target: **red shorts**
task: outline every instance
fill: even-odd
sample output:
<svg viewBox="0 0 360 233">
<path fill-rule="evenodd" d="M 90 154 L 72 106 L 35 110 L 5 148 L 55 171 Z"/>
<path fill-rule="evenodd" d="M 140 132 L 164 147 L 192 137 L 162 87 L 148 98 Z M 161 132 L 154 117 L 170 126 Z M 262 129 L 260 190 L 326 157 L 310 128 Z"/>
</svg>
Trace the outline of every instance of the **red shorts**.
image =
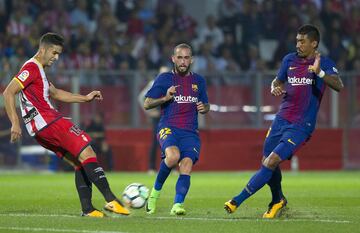
<svg viewBox="0 0 360 233">
<path fill-rule="evenodd" d="M 60 158 L 64 156 L 67 152 L 76 157 L 90 144 L 91 140 L 90 136 L 70 121 L 64 118 L 60 118 L 43 129 L 36 133 L 35 138 L 40 145 L 54 152 Z"/>
</svg>

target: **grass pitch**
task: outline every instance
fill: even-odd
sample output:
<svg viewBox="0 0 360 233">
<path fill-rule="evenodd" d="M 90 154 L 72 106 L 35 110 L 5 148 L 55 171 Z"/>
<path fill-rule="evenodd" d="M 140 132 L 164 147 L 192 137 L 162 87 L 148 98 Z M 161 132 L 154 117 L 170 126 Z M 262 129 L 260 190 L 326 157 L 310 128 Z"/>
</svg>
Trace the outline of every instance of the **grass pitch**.
<svg viewBox="0 0 360 233">
<path fill-rule="evenodd" d="M 265 187 L 249 199 L 232 215 L 227 215 L 223 209 L 224 202 L 240 192 L 253 173 L 249 172 L 215 173 L 193 173 L 191 181 L 191 187 L 185 203 L 187 214 L 183 217 L 175 217 L 169 215 L 174 195 L 177 175 L 173 173 L 166 182 L 158 203 L 157 214 L 148 216 L 143 209 L 133 210 L 131 215 L 127 217 L 110 217 L 102 219 L 93 219 L 80 217 L 80 206 L 74 184 L 74 178 L 72 173 L 43 174 L 39 173 L 0 173 L 0 232 L 52 232 L 107 233 L 123 233 L 128 232 L 155 233 L 226 232 L 274 232 L 278 233 L 301 232 L 324 232 L 328 233 L 351 232 L 359 232 L 360 226 L 360 171 L 355 172 L 302 172 L 298 173 L 284 172 L 283 177 L 283 188 L 288 201 L 288 208 L 279 219 L 271 220 L 265 220 L 260 217 L 266 211 L 270 196 L 269 188 Z M 134 182 L 141 182 L 150 188 L 156 176 L 143 173 L 108 173 L 107 177 L 114 192 L 120 195 L 125 186 Z M 98 191 L 94 188 L 93 203 L 100 210 L 104 204 L 102 197 Z"/>
</svg>

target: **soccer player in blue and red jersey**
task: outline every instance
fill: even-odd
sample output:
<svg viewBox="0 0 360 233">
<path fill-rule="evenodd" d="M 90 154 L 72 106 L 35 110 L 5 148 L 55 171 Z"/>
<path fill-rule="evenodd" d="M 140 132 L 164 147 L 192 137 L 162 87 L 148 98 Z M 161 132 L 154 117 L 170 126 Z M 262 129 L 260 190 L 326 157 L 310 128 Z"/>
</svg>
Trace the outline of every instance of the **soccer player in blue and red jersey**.
<svg viewBox="0 0 360 233">
<path fill-rule="evenodd" d="M 190 186 L 190 175 L 193 165 L 198 161 L 200 150 L 200 139 L 198 133 L 198 112 L 204 114 L 209 111 L 209 107 L 205 79 L 196 73 L 190 72 L 190 68 L 193 61 L 191 47 L 186 44 L 179 44 L 174 49 L 172 60 L 174 64 L 174 69 L 170 72 L 163 73 L 158 76 L 150 90 L 145 94 L 144 109 L 150 109 L 161 105 L 161 116 L 158 128 L 157 136 L 163 155 L 163 159 L 153 188 L 146 206 L 146 210 L 148 214 L 153 214 L 156 210 L 156 203 L 160 195 L 160 192 L 172 168 L 179 165 L 179 177 L 176 186 L 176 193 L 173 206 L 170 212 L 171 215 L 184 215 L 186 212 L 183 205 L 185 198 Z"/>
<path fill-rule="evenodd" d="M 310 137 L 315 128 L 316 119 L 321 100 L 326 87 L 328 86 L 338 92 L 343 88 L 343 84 L 333 61 L 326 57 L 320 56 L 317 50 L 320 40 L 320 35 L 318 29 L 312 25 L 303 25 L 298 30 L 296 38 L 296 46 L 297 52 L 286 55 L 283 59 L 280 69 L 276 78 L 272 81 L 271 90 L 272 95 L 277 96 L 284 96 L 279 110 L 267 134 L 264 145 L 262 165 L 260 169 L 253 176 L 241 193 L 225 203 L 224 209 L 229 213 L 232 213 L 248 198 L 262 188 L 265 184 L 269 184 L 272 194 L 272 200 L 269 205 L 268 211 L 264 213 L 263 218 L 274 218 L 280 214 L 282 209 L 286 206 L 287 202 L 282 192 L 281 185 L 281 181 L 282 177 L 279 165 L 284 160 L 291 159 L 292 156 Z"/>
</svg>

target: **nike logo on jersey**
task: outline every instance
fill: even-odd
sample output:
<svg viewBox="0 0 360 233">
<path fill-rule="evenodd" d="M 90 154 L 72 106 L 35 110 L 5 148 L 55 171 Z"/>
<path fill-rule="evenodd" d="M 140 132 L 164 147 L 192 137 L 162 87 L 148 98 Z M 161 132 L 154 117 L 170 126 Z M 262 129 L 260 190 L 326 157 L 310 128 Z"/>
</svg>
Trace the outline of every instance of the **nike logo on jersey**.
<svg viewBox="0 0 360 233">
<path fill-rule="evenodd" d="M 197 148 L 193 148 L 194 151 L 198 154 L 200 153 L 195 149 Z"/>
<path fill-rule="evenodd" d="M 287 141 L 292 144 L 295 145 L 297 145 L 289 138 Z"/>
<path fill-rule="evenodd" d="M 289 70 L 293 70 L 297 68 L 297 67 L 290 66 L 289 69 Z"/>
</svg>

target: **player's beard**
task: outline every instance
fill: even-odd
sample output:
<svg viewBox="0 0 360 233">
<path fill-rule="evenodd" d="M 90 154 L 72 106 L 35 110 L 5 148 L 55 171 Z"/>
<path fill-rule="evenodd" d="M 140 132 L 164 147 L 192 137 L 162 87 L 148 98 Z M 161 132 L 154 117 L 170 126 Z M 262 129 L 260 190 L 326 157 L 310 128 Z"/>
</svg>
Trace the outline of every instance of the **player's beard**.
<svg viewBox="0 0 360 233">
<path fill-rule="evenodd" d="M 186 69 L 183 71 L 181 71 L 179 66 L 175 65 L 175 69 L 176 73 L 180 75 L 180 76 L 184 76 L 189 72 L 190 68 L 191 65 L 188 65 Z"/>
</svg>

